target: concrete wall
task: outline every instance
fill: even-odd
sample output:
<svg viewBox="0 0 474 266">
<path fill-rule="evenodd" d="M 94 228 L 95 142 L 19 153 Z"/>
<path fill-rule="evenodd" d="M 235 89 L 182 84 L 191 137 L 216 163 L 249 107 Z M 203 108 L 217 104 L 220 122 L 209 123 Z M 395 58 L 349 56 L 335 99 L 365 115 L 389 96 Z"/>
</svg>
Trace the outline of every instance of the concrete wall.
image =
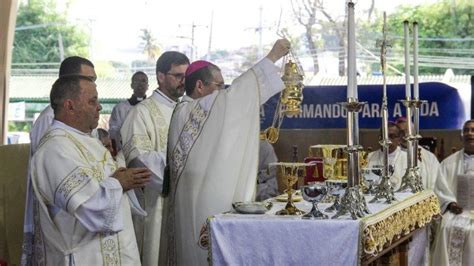
<svg viewBox="0 0 474 266">
<path fill-rule="evenodd" d="M 4 144 L 6 139 L 7 119 L 7 112 L 8 101 L 9 81 L 11 65 L 11 59 L 15 26 L 16 24 L 17 4 L 17 0 L 1 0 L 0 3 L 0 71 L 0 144 Z"/>
</svg>

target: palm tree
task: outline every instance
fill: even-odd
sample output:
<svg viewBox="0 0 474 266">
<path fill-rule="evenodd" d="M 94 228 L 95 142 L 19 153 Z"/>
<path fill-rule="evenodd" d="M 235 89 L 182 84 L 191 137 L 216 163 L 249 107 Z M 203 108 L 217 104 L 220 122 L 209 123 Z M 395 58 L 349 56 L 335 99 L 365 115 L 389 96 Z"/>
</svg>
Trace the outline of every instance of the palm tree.
<svg viewBox="0 0 474 266">
<path fill-rule="evenodd" d="M 147 55 L 148 61 L 153 62 L 155 61 L 157 57 L 161 54 L 161 50 L 158 44 L 156 44 L 156 40 L 149 29 L 141 29 L 142 33 L 140 37 L 144 43 L 143 52 Z"/>
</svg>

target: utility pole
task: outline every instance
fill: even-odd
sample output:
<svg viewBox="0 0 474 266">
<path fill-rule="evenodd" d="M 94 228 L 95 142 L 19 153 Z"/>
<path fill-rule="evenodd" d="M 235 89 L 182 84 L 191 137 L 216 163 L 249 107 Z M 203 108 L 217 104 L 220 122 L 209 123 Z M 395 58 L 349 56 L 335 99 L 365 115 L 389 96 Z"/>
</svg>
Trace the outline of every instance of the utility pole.
<svg viewBox="0 0 474 266">
<path fill-rule="evenodd" d="M 214 11 L 212 11 L 211 16 L 210 28 L 209 35 L 208 45 L 208 49 L 206 57 L 207 61 L 210 61 L 211 53 L 212 34 L 213 32 L 213 17 Z"/>
<path fill-rule="evenodd" d="M 195 50 L 197 50 L 194 44 L 195 38 L 195 28 L 198 27 L 209 27 L 206 25 L 199 25 L 194 23 L 194 20 L 191 25 L 187 25 L 179 24 L 178 27 L 185 26 L 190 26 L 191 28 L 191 37 L 181 36 L 176 36 L 179 38 L 189 39 L 191 40 L 190 59 L 192 61 L 194 61 L 196 52 L 198 52 Z"/>
<path fill-rule="evenodd" d="M 60 32 L 58 32 L 58 46 L 60 59 L 61 63 L 63 61 L 65 57 L 64 52 L 64 48 L 62 36 Z"/>
<path fill-rule="evenodd" d="M 258 58 L 263 58 L 263 23 L 262 19 L 263 20 L 262 15 L 263 11 L 263 7 L 261 5 L 259 8 L 259 24 L 258 28 L 259 36 L 259 43 L 258 54 Z"/>
<path fill-rule="evenodd" d="M 258 35 L 258 40 L 259 38 L 258 45 L 258 53 L 257 58 L 262 58 L 263 56 L 263 30 L 265 29 L 269 29 L 273 28 L 269 26 L 267 27 L 266 28 L 263 24 L 263 6 L 260 6 L 259 9 L 259 17 L 258 26 L 253 28 L 245 28 L 248 30 L 250 29 L 255 31 Z"/>
</svg>

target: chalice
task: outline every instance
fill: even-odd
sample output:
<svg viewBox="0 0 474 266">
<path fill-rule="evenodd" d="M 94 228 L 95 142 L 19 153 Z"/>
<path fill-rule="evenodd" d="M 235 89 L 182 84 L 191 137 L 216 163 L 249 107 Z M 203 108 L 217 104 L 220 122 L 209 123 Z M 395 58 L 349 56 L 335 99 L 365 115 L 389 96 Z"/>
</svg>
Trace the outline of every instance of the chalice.
<svg viewBox="0 0 474 266">
<path fill-rule="evenodd" d="M 331 158 L 327 157 L 323 159 L 324 166 L 323 167 L 323 176 L 327 179 L 333 179 L 335 176 L 335 167 L 337 160 L 337 158 Z"/>
<path fill-rule="evenodd" d="M 322 183 L 317 183 L 310 185 L 302 186 L 301 191 L 304 200 L 305 200 L 312 203 L 312 208 L 309 213 L 304 214 L 302 218 L 309 219 L 327 219 L 328 217 L 327 215 L 322 213 L 318 208 L 317 204 L 324 198 L 327 193 L 327 189 L 324 183 L 320 182 Z"/>
<path fill-rule="evenodd" d="M 382 168 L 379 166 L 375 165 L 372 167 L 366 167 L 361 169 L 361 172 L 363 179 L 367 185 L 367 190 L 363 192 L 367 194 L 371 195 L 375 194 L 375 190 L 379 183 L 380 183 L 381 178 L 381 174 Z"/>
<path fill-rule="evenodd" d="M 284 162 L 279 162 L 275 163 L 270 163 L 269 166 L 275 166 L 280 167 L 283 176 L 287 184 L 287 189 L 283 192 L 287 192 L 287 203 L 284 209 L 277 211 L 275 215 L 302 215 L 304 212 L 296 207 L 294 203 L 292 198 L 295 191 L 292 187 L 297 183 L 298 179 L 298 174 L 302 171 L 297 171 L 301 168 L 304 170 L 306 166 L 313 165 L 308 163 Z"/>
<path fill-rule="evenodd" d="M 345 193 L 345 189 L 347 188 L 347 180 L 326 180 L 326 185 L 328 189 L 328 194 L 334 197 L 334 204 L 324 210 L 327 212 L 331 212 L 338 211 L 341 207 L 340 197 Z"/>
</svg>

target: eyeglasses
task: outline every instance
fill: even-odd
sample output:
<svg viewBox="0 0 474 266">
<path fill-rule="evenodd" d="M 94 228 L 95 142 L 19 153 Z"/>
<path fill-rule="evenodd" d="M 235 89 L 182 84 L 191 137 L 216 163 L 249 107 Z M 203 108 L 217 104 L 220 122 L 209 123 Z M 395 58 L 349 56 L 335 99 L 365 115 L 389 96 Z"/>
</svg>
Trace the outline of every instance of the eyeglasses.
<svg viewBox="0 0 474 266">
<path fill-rule="evenodd" d="M 225 89 L 225 83 L 212 82 L 208 82 L 215 85 L 219 88 L 217 89 Z"/>
<path fill-rule="evenodd" d="M 185 77 L 185 74 L 183 73 L 167 73 L 165 74 L 173 76 L 176 80 L 181 81 L 183 81 Z"/>
</svg>

